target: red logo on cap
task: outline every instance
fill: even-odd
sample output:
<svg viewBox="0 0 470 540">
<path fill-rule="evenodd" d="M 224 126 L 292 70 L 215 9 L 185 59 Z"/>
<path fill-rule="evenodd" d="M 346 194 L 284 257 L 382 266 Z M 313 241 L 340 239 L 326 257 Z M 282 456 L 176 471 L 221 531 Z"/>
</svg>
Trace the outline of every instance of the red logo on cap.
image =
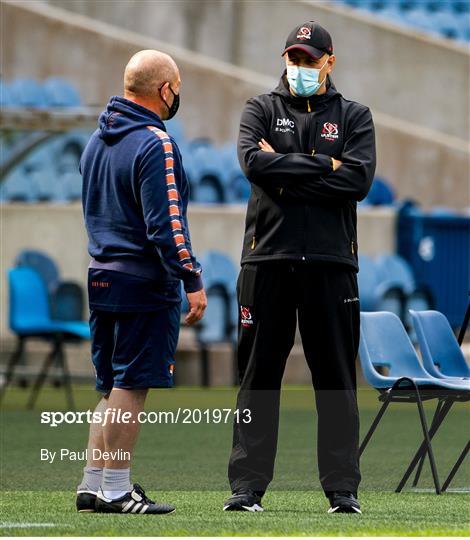
<svg viewBox="0 0 470 540">
<path fill-rule="evenodd" d="M 305 26 L 300 28 L 296 37 L 301 40 L 309 40 L 311 37 L 311 28 Z"/>
</svg>

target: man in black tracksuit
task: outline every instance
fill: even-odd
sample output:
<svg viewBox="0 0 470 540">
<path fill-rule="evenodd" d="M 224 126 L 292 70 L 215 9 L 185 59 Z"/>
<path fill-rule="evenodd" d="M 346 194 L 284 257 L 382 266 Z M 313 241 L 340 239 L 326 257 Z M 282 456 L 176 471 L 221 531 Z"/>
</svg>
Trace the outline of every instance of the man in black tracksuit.
<svg viewBox="0 0 470 540">
<path fill-rule="evenodd" d="M 261 498 L 272 479 L 277 442 L 281 382 L 287 358 L 294 343 L 297 317 L 305 355 L 311 372 L 318 415 L 318 462 L 321 485 L 331 504 L 329 512 L 360 512 L 357 494 L 360 477 L 358 454 L 359 419 L 356 396 L 355 360 L 358 348 L 360 312 L 356 274 L 358 270 L 356 222 L 356 203 L 365 197 L 371 185 L 375 169 L 375 138 L 371 111 L 365 106 L 346 99 L 338 92 L 329 76 L 335 61 L 330 34 L 317 23 L 311 21 L 294 29 L 288 38 L 285 51 L 286 68 L 277 89 L 249 100 L 242 115 L 238 145 L 239 161 L 253 189 L 248 204 L 241 270 L 237 286 L 240 310 L 238 366 L 241 384 L 237 404 L 238 410 L 250 409 L 252 422 L 235 422 L 233 444 L 228 473 L 233 495 L 225 503 L 224 510 L 262 511 Z"/>
</svg>

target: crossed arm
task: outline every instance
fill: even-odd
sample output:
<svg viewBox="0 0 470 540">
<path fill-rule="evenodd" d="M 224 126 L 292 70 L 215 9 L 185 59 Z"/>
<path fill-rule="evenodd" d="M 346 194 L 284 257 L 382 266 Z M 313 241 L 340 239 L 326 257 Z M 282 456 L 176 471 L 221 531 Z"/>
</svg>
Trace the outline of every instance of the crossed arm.
<svg viewBox="0 0 470 540">
<path fill-rule="evenodd" d="M 238 146 L 239 159 L 244 173 L 252 183 L 268 190 L 278 189 L 283 196 L 290 199 L 317 202 L 321 200 L 351 200 L 360 201 L 367 195 L 375 172 L 375 141 L 373 121 L 369 109 L 363 108 L 356 116 L 348 131 L 340 160 L 334 159 L 330 156 L 323 154 L 312 155 L 300 153 L 279 154 L 266 140 L 264 135 L 269 131 L 262 107 L 255 100 L 249 100 L 242 116 Z"/>
</svg>

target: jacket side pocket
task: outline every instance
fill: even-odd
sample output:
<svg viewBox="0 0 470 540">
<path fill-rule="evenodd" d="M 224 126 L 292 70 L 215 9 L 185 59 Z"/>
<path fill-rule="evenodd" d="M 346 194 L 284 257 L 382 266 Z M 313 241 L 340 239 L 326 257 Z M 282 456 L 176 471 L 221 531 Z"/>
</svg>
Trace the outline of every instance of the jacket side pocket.
<svg viewBox="0 0 470 540">
<path fill-rule="evenodd" d="M 257 270 L 257 265 L 247 264 L 243 265 L 238 278 L 237 287 L 237 293 L 238 301 L 240 306 L 251 307 L 254 305 L 255 297 L 255 290 Z"/>
</svg>

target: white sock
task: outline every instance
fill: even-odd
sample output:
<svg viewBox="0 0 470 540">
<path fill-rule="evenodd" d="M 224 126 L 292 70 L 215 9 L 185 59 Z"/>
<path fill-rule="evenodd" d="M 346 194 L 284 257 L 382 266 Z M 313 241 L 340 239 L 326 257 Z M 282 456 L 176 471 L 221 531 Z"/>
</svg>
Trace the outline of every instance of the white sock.
<svg viewBox="0 0 470 540">
<path fill-rule="evenodd" d="M 115 500 L 120 498 L 130 492 L 133 488 L 130 482 L 130 468 L 124 469 L 114 469 L 104 468 L 101 486 L 101 490 L 106 498 Z"/>
<path fill-rule="evenodd" d="M 81 484 L 77 487 L 77 491 L 91 491 L 96 493 L 100 487 L 102 480 L 103 472 L 103 468 L 99 467 L 87 467 L 87 466 L 83 468 L 84 475 Z"/>
</svg>

